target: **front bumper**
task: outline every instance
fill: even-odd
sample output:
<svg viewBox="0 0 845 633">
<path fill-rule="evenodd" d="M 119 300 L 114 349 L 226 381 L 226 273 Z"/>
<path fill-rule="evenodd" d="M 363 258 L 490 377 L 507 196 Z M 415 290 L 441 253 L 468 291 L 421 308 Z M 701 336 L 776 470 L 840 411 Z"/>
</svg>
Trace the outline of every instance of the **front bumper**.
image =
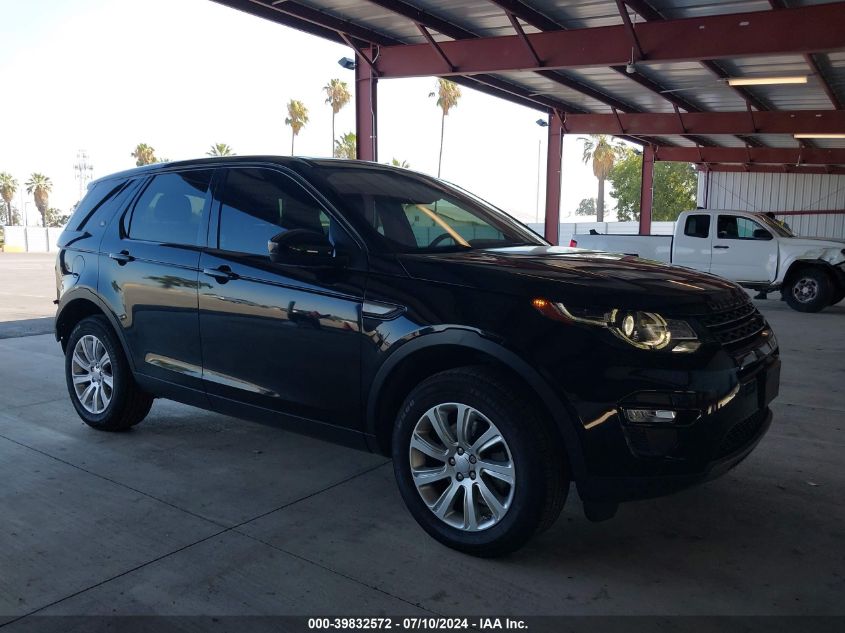
<svg viewBox="0 0 845 633">
<path fill-rule="evenodd" d="M 579 494 L 584 501 L 615 502 L 661 496 L 718 477 L 737 465 L 752 451 L 771 425 L 772 413 L 768 405 L 778 395 L 780 363 L 777 353 L 772 353 L 748 368 L 705 372 L 703 380 L 712 383 L 715 374 L 727 379 L 733 377 L 734 385 L 727 393 L 708 405 L 703 404 L 701 394 L 686 394 L 701 406 L 679 424 L 661 424 L 641 425 L 627 422 L 624 415 L 624 404 L 616 407 L 616 412 L 594 427 L 585 429 L 582 438 L 587 458 L 587 472 L 577 482 Z M 676 404 L 675 393 L 668 390 L 661 395 Z M 661 394 L 656 390 L 653 397 Z"/>
</svg>

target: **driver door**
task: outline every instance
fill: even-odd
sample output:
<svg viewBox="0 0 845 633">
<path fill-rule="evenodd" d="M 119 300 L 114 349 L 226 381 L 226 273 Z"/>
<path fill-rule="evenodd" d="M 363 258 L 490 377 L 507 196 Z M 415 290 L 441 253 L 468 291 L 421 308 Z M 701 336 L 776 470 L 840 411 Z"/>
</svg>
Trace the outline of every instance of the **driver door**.
<svg viewBox="0 0 845 633">
<path fill-rule="evenodd" d="M 718 214 L 717 219 L 717 230 L 713 239 L 711 267 L 711 273 L 715 274 L 734 281 L 771 282 L 776 278 L 778 259 L 778 242 L 773 237 L 770 231 L 752 219 L 732 214 Z"/>
<path fill-rule="evenodd" d="M 360 392 L 361 310 L 366 270 L 363 252 L 339 223 L 294 177 L 276 169 L 257 167 L 230 167 L 216 193 L 209 245 L 200 259 L 199 303 L 204 385 L 215 408 L 231 413 L 233 402 L 339 426 L 360 429 Z M 267 243 L 274 235 L 298 228 L 322 233 L 350 256 L 343 266 L 271 263 Z"/>
</svg>

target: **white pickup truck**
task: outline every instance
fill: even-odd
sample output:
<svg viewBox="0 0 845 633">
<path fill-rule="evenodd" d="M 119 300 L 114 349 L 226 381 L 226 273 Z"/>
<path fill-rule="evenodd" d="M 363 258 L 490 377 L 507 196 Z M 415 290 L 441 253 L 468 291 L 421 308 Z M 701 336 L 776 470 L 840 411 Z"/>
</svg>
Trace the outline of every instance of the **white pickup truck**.
<svg viewBox="0 0 845 633">
<path fill-rule="evenodd" d="M 626 254 L 691 268 L 721 276 L 750 289 L 772 291 L 780 289 L 791 308 L 806 312 L 816 312 L 845 298 L 845 241 L 799 237 L 765 214 L 728 210 L 696 210 L 681 213 L 676 223 L 674 236 L 652 236 L 596 234 L 575 234 L 569 246 L 593 250 Z"/>
</svg>

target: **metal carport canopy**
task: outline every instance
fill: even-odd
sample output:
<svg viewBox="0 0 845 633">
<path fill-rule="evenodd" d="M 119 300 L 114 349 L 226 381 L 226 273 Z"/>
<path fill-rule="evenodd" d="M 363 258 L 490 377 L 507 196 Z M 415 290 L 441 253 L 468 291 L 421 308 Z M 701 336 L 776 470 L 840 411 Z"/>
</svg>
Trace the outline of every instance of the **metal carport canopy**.
<svg viewBox="0 0 845 633">
<path fill-rule="evenodd" d="M 546 238 L 558 242 L 562 137 L 566 133 L 607 133 L 643 144 L 643 184 L 640 219 L 641 233 L 650 231 L 653 162 L 663 160 L 690 161 L 705 170 L 840 173 L 845 169 L 845 136 L 845 92 L 845 2 L 814 0 L 570 0 L 212 0 L 225 5 L 352 47 L 359 59 L 356 69 L 356 129 L 360 159 L 377 160 L 377 80 L 425 75 L 446 76 L 468 87 L 546 112 L 550 120 L 547 163 Z M 758 78 L 807 76 L 806 84 L 729 85 L 728 78 Z M 825 135 L 829 138 L 796 139 L 793 134 Z"/>
</svg>

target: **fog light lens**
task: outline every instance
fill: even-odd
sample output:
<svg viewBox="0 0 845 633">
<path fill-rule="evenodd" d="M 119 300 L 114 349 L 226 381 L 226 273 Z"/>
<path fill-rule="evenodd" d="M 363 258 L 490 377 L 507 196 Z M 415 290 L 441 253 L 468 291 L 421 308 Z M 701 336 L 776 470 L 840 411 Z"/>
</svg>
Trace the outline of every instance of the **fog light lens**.
<svg viewBox="0 0 845 633">
<path fill-rule="evenodd" d="M 646 409 L 625 409 L 625 415 L 628 421 L 632 423 L 673 423 L 678 413 L 672 410 Z"/>
</svg>

